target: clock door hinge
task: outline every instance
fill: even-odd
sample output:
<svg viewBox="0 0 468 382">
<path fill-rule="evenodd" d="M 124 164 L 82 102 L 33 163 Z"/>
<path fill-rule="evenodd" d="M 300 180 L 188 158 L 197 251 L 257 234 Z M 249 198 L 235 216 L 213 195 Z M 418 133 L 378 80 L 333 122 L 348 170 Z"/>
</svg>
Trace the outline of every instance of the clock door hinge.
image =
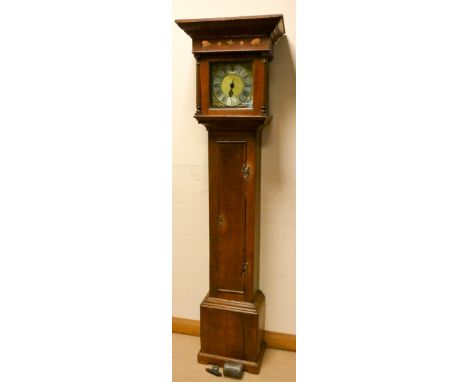
<svg viewBox="0 0 468 382">
<path fill-rule="evenodd" d="M 245 261 L 247 260 L 244 260 L 242 266 L 242 271 L 244 278 L 247 275 L 248 271 L 248 262 Z"/>
<path fill-rule="evenodd" d="M 242 264 L 242 275 L 243 289 L 244 294 L 246 290 L 246 276 L 248 272 L 248 262 L 244 259 L 243 263 Z"/>
<path fill-rule="evenodd" d="M 250 168 L 248 164 L 243 164 L 242 169 L 242 171 L 244 179 L 248 178 L 250 174 Z"/>
</svg>

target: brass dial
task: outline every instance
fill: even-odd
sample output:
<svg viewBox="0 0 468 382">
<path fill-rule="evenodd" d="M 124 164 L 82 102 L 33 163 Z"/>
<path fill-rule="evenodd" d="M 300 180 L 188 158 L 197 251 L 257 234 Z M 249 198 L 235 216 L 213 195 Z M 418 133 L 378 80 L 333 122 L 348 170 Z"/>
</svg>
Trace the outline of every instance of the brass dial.
<svg viewBox="0 0 468 382">
<path fill-rule="evenodd" d="M 251 63 L 223 63 L 221 64 L 213 64 L 211 70 L 211 81 L 212 107 L 252 108 L 252 90 L 253 86 L 252 69 Z"/>
</svg>

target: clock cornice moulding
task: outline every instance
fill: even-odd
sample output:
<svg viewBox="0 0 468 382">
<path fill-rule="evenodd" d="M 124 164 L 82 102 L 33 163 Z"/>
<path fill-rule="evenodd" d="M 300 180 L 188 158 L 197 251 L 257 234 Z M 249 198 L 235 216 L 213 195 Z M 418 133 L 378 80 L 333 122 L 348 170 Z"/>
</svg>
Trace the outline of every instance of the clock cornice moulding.
<svg viewBox="0 0 468 382">
<path fill-rule="evenodd" d="M 199 123 L 204 125 L 208 131 L 214 130 L 219 131 L 229 131 L 234 128 L 237 131 L 258 131 L 270 122 L 272 116 L 261 115 L 257 116 L 241 116 L 243 115 L 235 116 L 229 115 L 221 116 L 199 115 L 195 115 L 195 117 Z"/>
<path fill-rule="evenodd" d="M 283 15 L 278 14 L 274 15 L 246 16 L 237 17 L 217 18 L 187 19 L 181 19 L 175 20 L 176 24 L 188 34 L 192 39 L 192 53 L 197 56 L 206 54 L 229 53 L 234 53 L 263 52 L 272 58 L 273 54 L 273 44 L 281 37 L 285 34 Z"/>
</svg>

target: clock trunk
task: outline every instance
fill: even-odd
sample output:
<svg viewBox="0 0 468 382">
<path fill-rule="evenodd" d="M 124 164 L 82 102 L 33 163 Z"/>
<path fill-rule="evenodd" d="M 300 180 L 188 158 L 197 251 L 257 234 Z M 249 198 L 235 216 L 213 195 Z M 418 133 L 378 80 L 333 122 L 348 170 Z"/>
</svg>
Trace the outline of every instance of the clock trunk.
<svg viewBox="0 0 468 382">
<path fill-rule="evenodd" d="M 241 301 L 252 301 L 258 285 L 258 262 L 259 236 L 260 170 L 261 166 L 260 155 L 260 146 L 261 140 L 260 131 L 245 132 L 231 131 L 209 131 L 209 172 L 210 186 L 209 197 L 210 219 L 210 296 Z"/>
</svg>

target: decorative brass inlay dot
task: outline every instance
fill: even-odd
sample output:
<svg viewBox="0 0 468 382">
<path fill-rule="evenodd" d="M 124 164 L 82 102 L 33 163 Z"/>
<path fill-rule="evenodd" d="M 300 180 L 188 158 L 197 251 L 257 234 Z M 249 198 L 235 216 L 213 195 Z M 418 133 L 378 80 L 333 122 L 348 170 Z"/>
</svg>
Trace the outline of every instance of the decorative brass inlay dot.
<svg viewBox="0 0 468 382">
<path fill-rule="evenodd" d="M 260 39 L 258 38 L 256 38 L 252 40 L 251 43 L 252 45 L 256 46 L 260 44 Z"/>
</svg>

